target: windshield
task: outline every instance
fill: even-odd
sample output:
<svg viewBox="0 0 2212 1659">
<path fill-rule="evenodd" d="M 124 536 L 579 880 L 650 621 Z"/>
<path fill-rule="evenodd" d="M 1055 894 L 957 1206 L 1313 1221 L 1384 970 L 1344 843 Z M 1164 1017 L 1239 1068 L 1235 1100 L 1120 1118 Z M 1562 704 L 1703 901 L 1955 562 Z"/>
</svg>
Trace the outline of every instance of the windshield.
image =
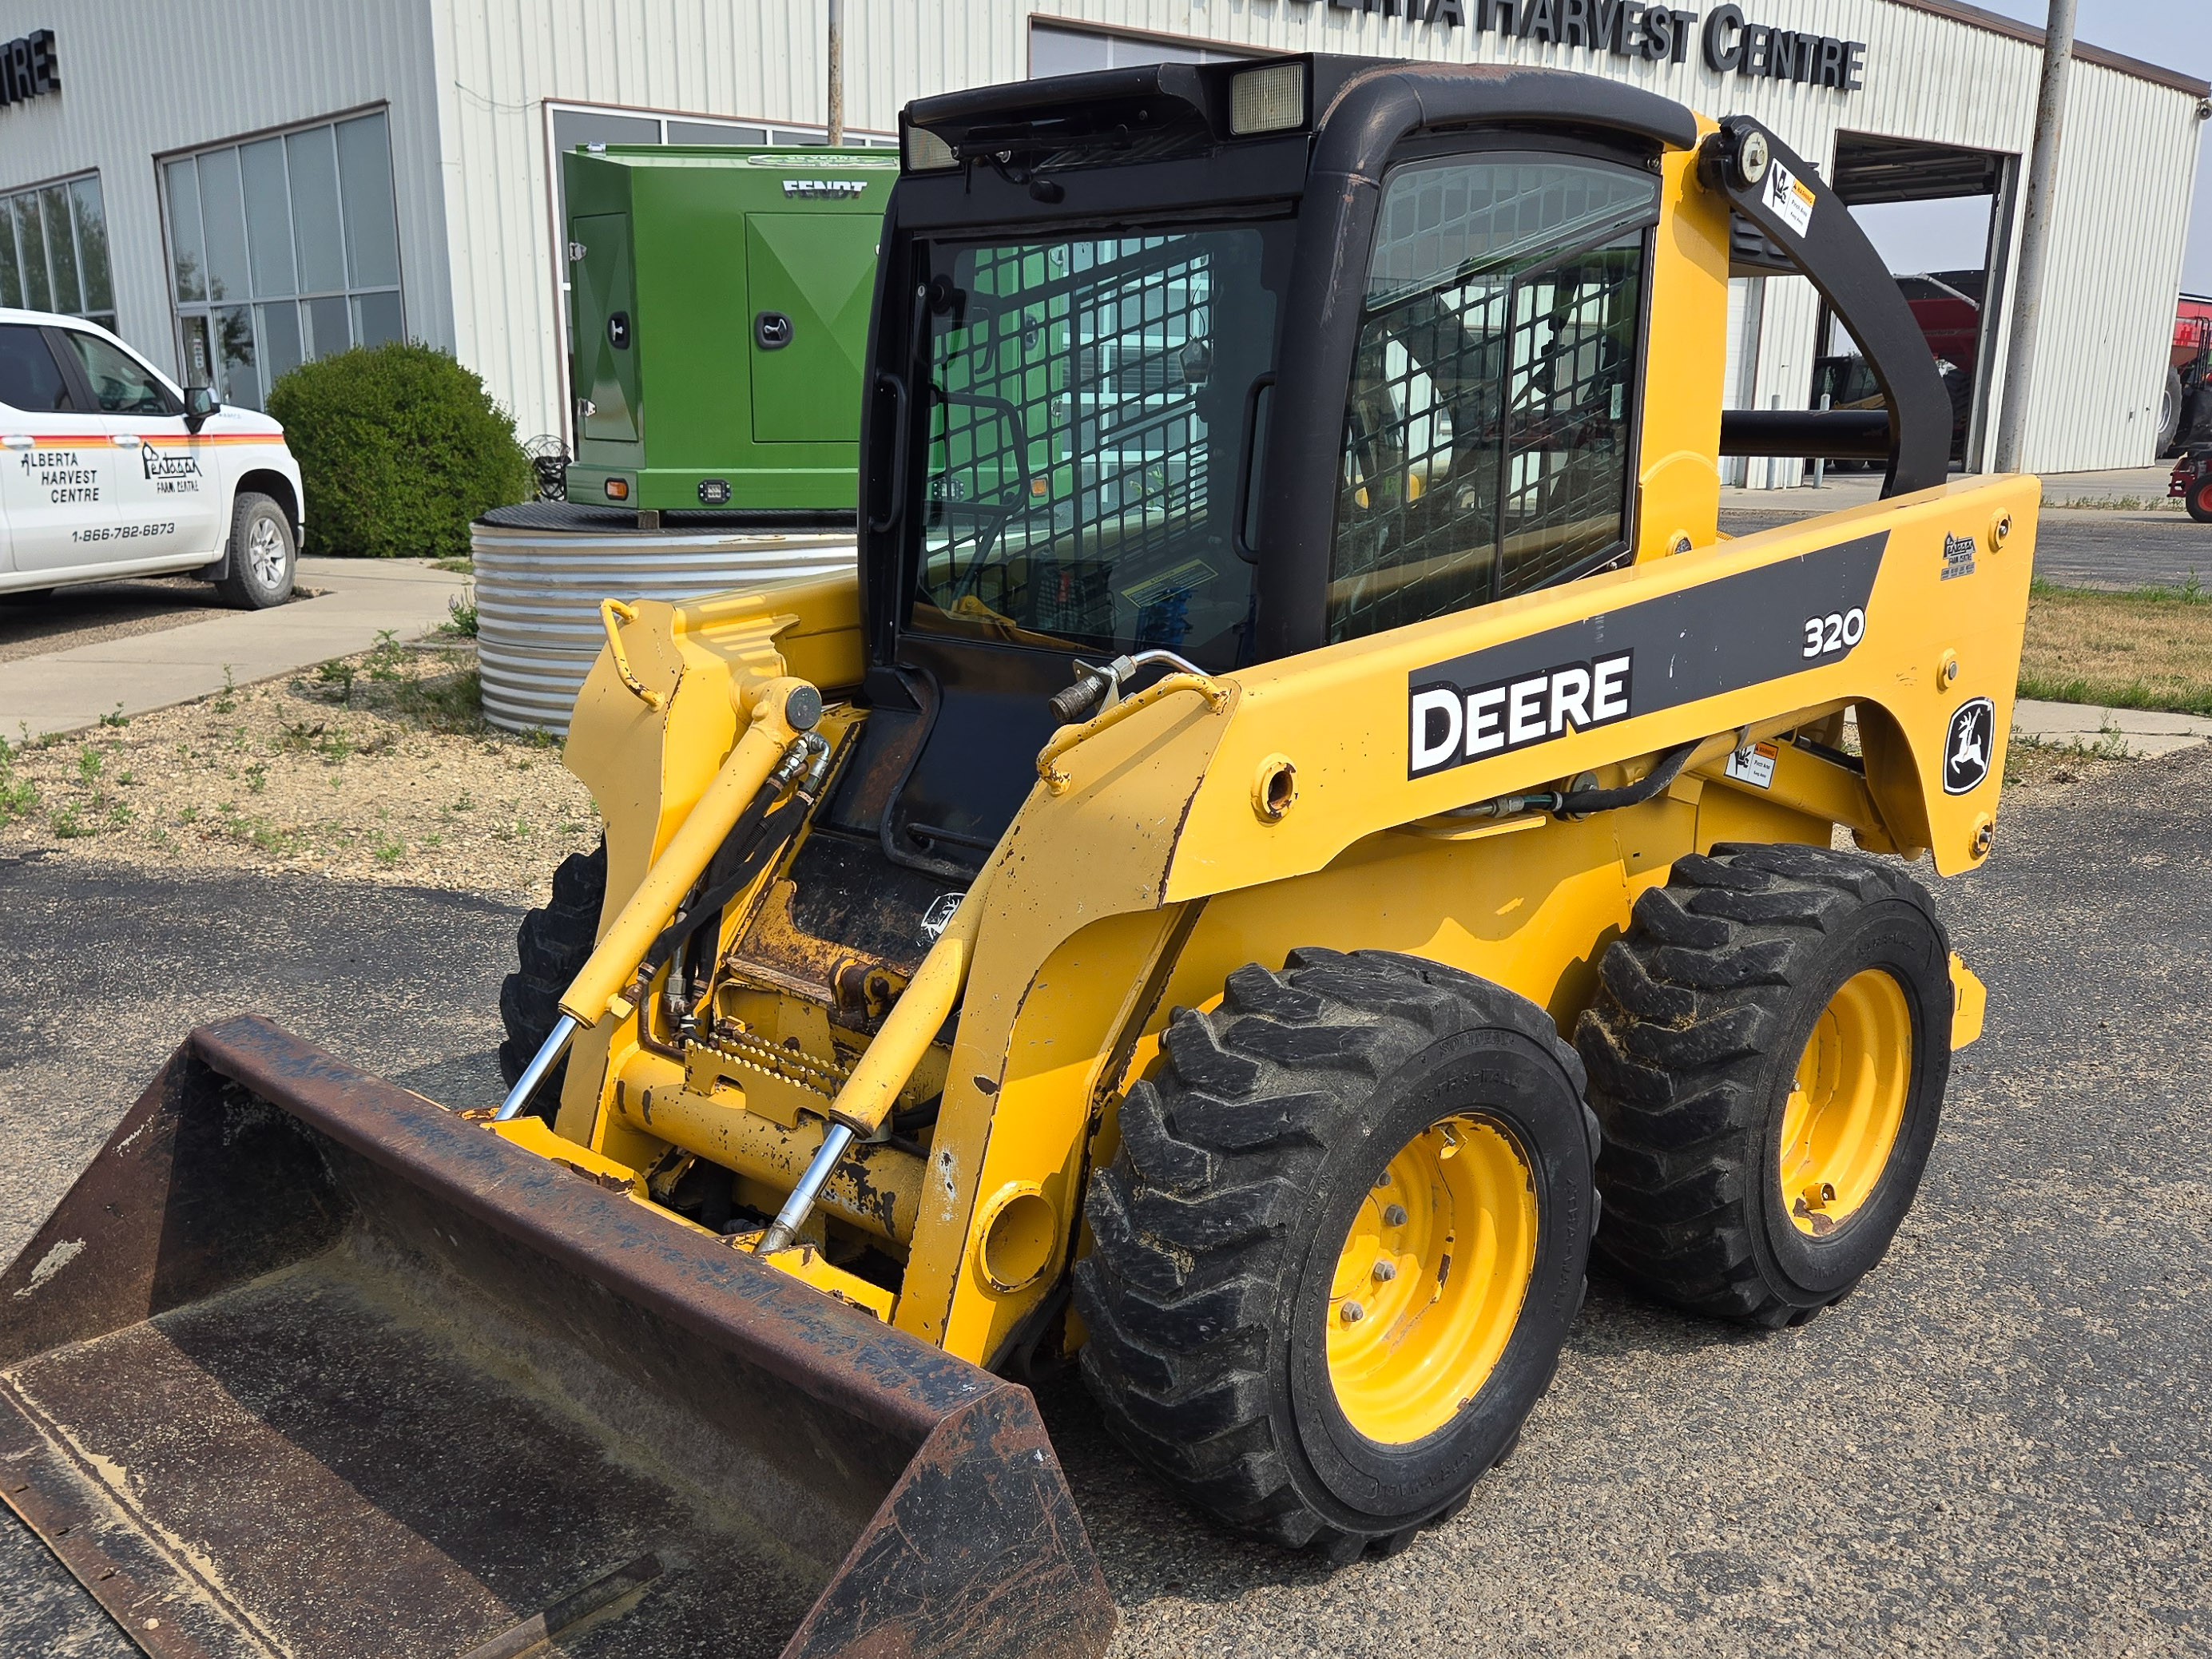
<svg viewBox="0 0 2212 1659">
<path fill-rule="evenodd" d="M 928 455 L 921 488 L 921 562 L 910 625 L 922 632 L 1104 653 L 1164 647 L 1217 670 L 1250 660 L 1253 568 L 1240 554 L 1238 482 L 1265 404 L 1261 380 L 1273 365 L 1278 295 L 1287 264 L 1289 221 L 1271 223 L 992 245 L 937 244 L 929 250 Z"/>
</svg>

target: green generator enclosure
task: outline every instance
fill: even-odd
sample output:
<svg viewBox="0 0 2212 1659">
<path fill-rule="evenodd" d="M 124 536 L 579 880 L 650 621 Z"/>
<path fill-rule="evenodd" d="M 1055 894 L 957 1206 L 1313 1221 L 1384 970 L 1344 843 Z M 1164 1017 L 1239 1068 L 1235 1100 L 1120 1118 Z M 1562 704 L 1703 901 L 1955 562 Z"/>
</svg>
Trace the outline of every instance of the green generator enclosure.
<svg viewBox="0 0 2212 1659">
<path fill-rule="evenodd" d="M 898 166 L 896 152 L 862 149 L 585 146 L 561 155 L 567 208 L 574 453 L 567 475 L 569 501 L 640 511 L 854 509 L 861 383 L 880 226 Z"/>
</svg>

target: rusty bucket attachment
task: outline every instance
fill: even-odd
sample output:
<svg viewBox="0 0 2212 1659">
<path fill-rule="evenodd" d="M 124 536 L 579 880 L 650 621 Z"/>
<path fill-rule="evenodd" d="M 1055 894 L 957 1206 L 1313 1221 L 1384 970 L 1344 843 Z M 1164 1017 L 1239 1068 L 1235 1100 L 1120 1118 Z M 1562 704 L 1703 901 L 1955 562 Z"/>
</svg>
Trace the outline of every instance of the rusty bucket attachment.
<svg viewBox="0 0 2212 1659">
<path fill-rule="evenodd" d="M 1114 1613 L 1085 1531 L 1029 1393 L 833 1301 L 741 1254 L 253 1018 L 194 1031 L 0 1284 L 0 1492 L 143 1649 L 156 1655 L 478 1659 L 548 1650 L 578 1656 L 1093 1656 L 1104 1650 Z"/>
</svg>

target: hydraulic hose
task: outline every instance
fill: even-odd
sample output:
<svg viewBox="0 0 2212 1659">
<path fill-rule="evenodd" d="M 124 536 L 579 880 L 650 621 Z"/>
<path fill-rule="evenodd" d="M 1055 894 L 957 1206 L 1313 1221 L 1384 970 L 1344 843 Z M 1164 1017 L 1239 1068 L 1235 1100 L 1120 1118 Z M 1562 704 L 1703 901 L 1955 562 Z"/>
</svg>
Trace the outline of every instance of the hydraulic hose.
<svg viewBox="0 0 2212 1659">
<path fill-rule="evenodd" d="M 787 845 L 813 805 L 818 786 L 812 778 L 802 782 L 791 800 L 771 814 L 765 810 L 798 769 L 794 764 L 771 775 L 744 811 L 707 872 L 712 884 L 653 939 L 639 963 L 630 1000 L 641 1002 L 643 987 L 706 923 L 714 919 L 757 878 L 762 868 Z M 827 757 L 827 742 L 810 732 L 798 741 L 807 747 L 796 759 Z M 725 856 L 735 849 L 736 867 L 718 877 L 717 866 L 727 867 Z"/>
<path fill-rule="evenodd" d="M 1560 794 L 1554 811 L 1564 816 L 1582 816 L 1638 805 L 1652 799 L 1670 787 L 1703 743 L 1697 739 L 1667 752 L 1644 778 L 1618 788 L 1574 790 Z"/>
<path fill-rule="evenodd" d="M 1613 789 L 1586 789 L 1559 793 L 1542 792 L 1498 797 L 1453 811 L 1449 817 L 1469 818 L 1504 818 L 1530 811 L 1549 811 L 1563 817 L 1580 817 L 1644 804 L 1668 788 L 1681 773 L 1703 744 L 1695 740 L 1664 754 L 1649 775 L 1633 783 Z"/>
</svg>

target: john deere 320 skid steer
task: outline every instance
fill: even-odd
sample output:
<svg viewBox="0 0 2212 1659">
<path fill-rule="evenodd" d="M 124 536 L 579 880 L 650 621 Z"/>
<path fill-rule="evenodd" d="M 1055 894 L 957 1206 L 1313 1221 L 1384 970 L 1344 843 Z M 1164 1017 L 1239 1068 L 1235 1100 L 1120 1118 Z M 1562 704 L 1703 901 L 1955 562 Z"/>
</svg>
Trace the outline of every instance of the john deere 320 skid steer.
<svg viewBox="0 0 2212 1659">
<path fill-rule="evenodd" d="M 1841 203 L 1756 121 L 1712 121 L 1632 87 L 1560 73 L 1314 58 L 1121 70 L 917 101 L 883 234 L 865 400 L 858 576 L 682 605 L 615 604 L 566 751 L 605 818 L 604 853 L 562 866 L 506 994 L 511 1095 L 497 1112 L 452 1113 L 252 1018 L 196 1030 L 0 1284 L 0 1462 L 6 1497 L 149 1651 L 223 1655 L 634 1654 L 1096 1654 L 1113 1627 L 1108 1592 L 1022 1376 L 1073 1358 L 1113 1433 L 1178 1497 L 1244 1534 L 1344 1561 L 1451 1518 L 1522 1430 L 1581 1304 L 1588 1260 L 1693 1313 L 1782 1328 L 1837 1303 L 1882 1258 L 1929 1157 L 1952 1050 L 1976 1037 L 1983 1000 L 1909 861 L 1955 875 L 1990 853 L 2030 572 L 2035 481 L 1948 477 L 1951 409 L 1905 301 Z M 1875 366 L 1887 408 L 1831 416 L 1721 410 L 1730 264 L 1753 249 L 1808 276 Z M 1737 541 L 1717 532 L 1723 455 L 1885 459 L 1882 500 Z"/>
</svg>

